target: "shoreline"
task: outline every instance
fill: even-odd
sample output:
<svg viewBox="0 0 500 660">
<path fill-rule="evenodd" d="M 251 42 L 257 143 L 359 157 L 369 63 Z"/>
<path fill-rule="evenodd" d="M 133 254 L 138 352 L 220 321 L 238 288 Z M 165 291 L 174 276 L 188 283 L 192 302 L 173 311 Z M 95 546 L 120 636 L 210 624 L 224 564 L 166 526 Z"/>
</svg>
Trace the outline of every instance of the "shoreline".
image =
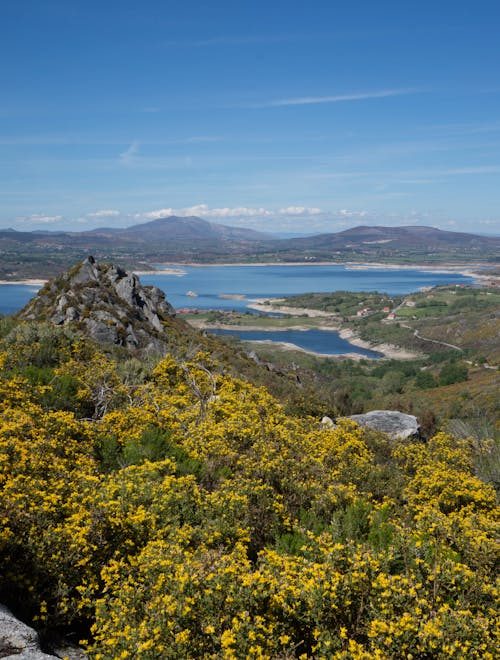
<svg viewBox="0 0 500 660">
<path fill-rule="evenodd" d="M 321 358 L 334 359 L 350 359 L 358 361 L 363 360 L 369 360 L 384 359 L 382 358 L 374 358 L 362 355 L 362 354 L 353 352 L 334 354 L 329 354 L 321 353 L 300 347 L 290 342 L 278 342 L 271 340 L 243 340 L 243 341 L 254 344 L 265 344 L 274 346 L 281 350 L 296 351 Z"/>
<path fill-rule="evenodd" d="M 337 332 L 340 338 L 344 339 L 353 346 L 380 353 L 383 358 L 373 358 L 356 353 L 350 353 L 326 354 L 302 348 L 290 342 L 282 342 L 269 339 L 255 340 L 241 340 L 253 343 L 265 343 L 293 350 L 298 350 L 319 357 L 335 358 L 340 357 L 348 357 L 352 359 L 398 359 L 403 360 L 416 359 L 422 355 L 388 343 L 375 344 L 362 340 L 349 328 L 333 327 L 334 326 L 315 328 L 307 326 L 293 326 L 286 328 L 265 328 L 248 325 L 237 326 L 229 324 L 215 324 L 202 321 L 188 321 L 189 324 L 201 330 L 217 329 L 237 332 L 242 331 L 275 332 L 284 332 L 288 330 L 305 331 L 313 329 L 330 332 Z"/>
<path fill-rule="evenodd" d="M 247 305 L 247 308 L 262 312 L 266 312 L 293 315 L 299 315 L 306 316 L 310 318 L 330 318 L 334 319 L 336 315 L 331 313 L 313 309 L 293 307 L 272 304 L 278 302 L 285 300 L 284 298 L 259 298 L 257 299 L 248 299 L 252 303 Z M 271 304 L 265 304 L 269 301 Z"/>
<path fill-rule="evenodd" d="M 182 276 L 182 268 L 192 268 L 241 267 L 260 267 L 281 266 L 286 267 L 309 266 L 340 266 L 348 270 L 417 270 L 442 274 L 451 273 L 459 274 L 473 279 L 477 282 L 486 279 L 500 280 L 497 276 L 493 276 L 486 273 L 477 273 L 473 269 L 482 270 L 487 269 L 490 265 L 482 263 L 462 264 L 451 264 L 447 263 L 439 264 L 406 264 L 356 261 L 339 263 L 334 261 L 298 261 L 296 262 L 261 262 L 255 263 L 235 262 L 209 263 L 205 264 L 192 262 L 185 262 L 158 264 L 161 268 L 149 271 L 132 271 L 137 274 L 170 274 Z"/>
<path fill-rule="evenodd" d="M 372 344 L 359 338 L 350 328 L 343 328 L 339 333 L 342 338 L 345 339 L 350 343 L 361 348 L 365 348 L 369 350 L 373 350 L 382 353 L 386 358 L 393 359 L 407 360 L 421 358 L 421 354 L 416 353 L 395 345 L 386 343 L 376 344 Z"/>
<path fill-rule="evenodd" d="M 406 264 L 354 261 L 350 262 L 320 261 L 298 261 L 296 262 L 260 262 L 256 263 L 234 262 L 215 263 L 205 264 L 188 262 L 157 264 L 161 268 L 154 268 L 152 264 L 152 270 L 138 269 L 132 269 L 131 272 L 136 275 L 170 275 L 183 278 L 187 273 L 182 268 L 191 268 L 242 267 L 260 267 L 281 266 L 285 267 L 308 266 L 338 266 L 343 267 L 347 270 L 417 270 L 436 273 L 456 273 L 472 279 L 478 284 L 485 280 L 495 280 L 500 282 L 500 277 L 486 273 L 478 273 L 473 269 L 482 270 L 488 269 L 489 265 L 484 263 L 462 264 Z M 43 286 L 50 278 L 39 277 L 14 280 L 0 280 L 0 285 Z"/>
<path fill-rule="evenodd" d="M 39 278 L 29 278 L 31 279 L 19 280 L 0 280 L 0 285 L 10 285 L 31 286 L 35 286 L 42 287 L 50 278 L 45 279 Z"/>
</svg>

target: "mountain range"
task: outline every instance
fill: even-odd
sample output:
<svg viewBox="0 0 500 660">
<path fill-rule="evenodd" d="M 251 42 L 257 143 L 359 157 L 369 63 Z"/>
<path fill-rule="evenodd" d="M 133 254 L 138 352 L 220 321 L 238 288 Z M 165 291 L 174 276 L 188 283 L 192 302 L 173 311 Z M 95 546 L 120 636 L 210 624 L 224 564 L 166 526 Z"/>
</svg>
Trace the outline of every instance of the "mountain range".
<svg viewBox="0 0 500 660">
<path fill-rule="evenodd" d="M 445 231 L 431 227 L 419 226 L 394 227 L 374 226 L 358 226 L 340 232 L 290 238 L 279 238 L 270 233 L 212 223 L 198 217 L 182 217 L 170 216 L 123 228 L 106 227 L 80 232 L 44 231 L 22 232 L 11 229 L 0 230 L 1 277 L 6 279 L 34 275 L 52 275 L 89 254 L 136 268 L 155 263 L 171 262 L 219 263 L 227 261 L 262 262 L 369 261 L 390 261 L 400 263 L 442 263 L 476 261 L 495 263 L 500 253 L 500 237 L 488 237 L 468 233 Z"/>
</svg>

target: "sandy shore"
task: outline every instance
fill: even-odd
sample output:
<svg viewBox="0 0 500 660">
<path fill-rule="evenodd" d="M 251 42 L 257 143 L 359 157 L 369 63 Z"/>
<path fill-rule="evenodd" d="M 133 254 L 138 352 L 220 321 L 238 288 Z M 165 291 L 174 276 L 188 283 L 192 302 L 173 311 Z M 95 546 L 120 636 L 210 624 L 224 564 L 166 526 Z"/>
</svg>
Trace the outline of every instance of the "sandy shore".
<svg viewBox="0 0 500 660">
<path fill-rule="evenodd" d="M 329 312 L 325 312 L 320 310 L 303 308 L 292 307 L 283 305 L 283 306 L 278 305 L 284 298 L 274 299 L 250 299 L 252 300 L 251 304 L 247 305 L 248 308 L 258 311 L 272 313 L 280 313 L 292 315 L 306 316 L 312 318 L 326 317 L 329 318 L 335 318 L 336 315 Z"/>
<path fill-rule="evenodd" d="M 437 273 L 456 273 L 479 280 L 487 279 L 496 279 L 486 273 L 482 274 L 474 271 L 488 268 L 487 264 L 478 263 L 468 264 L 406 264 L 371 262 L 362 262 L 308 261 L 298 261 L 296 262 L 261 262 L 257 263 L 231 262 L 205 264 L 190 262 L 181 262 L 177 264 L 158 264 L 163 268 L 153 271 L 144 271 L 144 273 L 167 274 L 177 274 L 176 271 L 185 267 L 193 268 L 240 267 L 258 267 L 281 266 L 285 267 L 308 266 L 342 266 L 349 270 L 371 270 L 375 269 L 386 270 L 419 270 Z M 143 271 L 134 271 L 138 274 Z"/>
<path fill-rule="evenodd" d="M 216 329 L 239 332 L 240 331 L 276 332 L 284 332 L 291 330 L 305 332 L 309 330 L 333 331 L 338 332 L 340 331 L 340 327 L 336 326 L 323 326 L 291 325 L 284 327 L 264 327 L 256 325 L 247 324 L 241 325 L 217 323 L 211 323 L 204 320 L 190 319 L 189 320 L 190 325 L 199 329 Z"/>
<path fill-rule="evenodd" d="M 278 342 L 271 340 L 245 340 L 250 343 L 261 344 L 265 344 L 282 349 L 283 350 L 297 351 L 317 357 L 332 359 L 350 359 L 358 361 L 364 359 L 376 359 L 367 357 L 358 353 L 327 354 L 320 353 L 305 349 L 289 342 Z"/>
<path fill-rule="evenodd" d="M 0 280 L 0 285 L 14 285 L 33 286 L 42 287 L 49 279 L 40 279 L 32 278 L 34 279 L 16 280 Z"/>
<path fill-rule="evenodd" d="M 133 273 L 137 275 L 173 275 L 179 277 L 185 276 L 187 274 L 186 271 L 181 268 L 166 267 L 161 269 L 145 270 L 134 270 Z"/>
<path fill-rule="evenodd" d="M 382 353 L 386 357 L 392 359 L 415 359 L 421 356 L 419 353 L 412 352 L 397 346 L 385 343 L 375 344 L 362 340 L 349 328 L 344 328 L 339 333 L 342 338 L 347 340 L 352 344 L 359 347 L 375 351 Z"/>
</svg>

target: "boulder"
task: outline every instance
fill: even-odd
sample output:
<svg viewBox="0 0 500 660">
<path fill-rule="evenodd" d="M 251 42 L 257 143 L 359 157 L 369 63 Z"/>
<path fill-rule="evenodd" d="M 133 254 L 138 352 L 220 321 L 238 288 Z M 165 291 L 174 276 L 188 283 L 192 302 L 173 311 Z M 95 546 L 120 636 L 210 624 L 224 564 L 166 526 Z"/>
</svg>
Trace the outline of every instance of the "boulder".
<svg viewBox="0 0 500 660">
<path fill-rule="evenodd" d="M 37 632 L 32 628 L 18 620 L 5 606 L 0 605 L 0 658 L 16 660 L 53 660 L 56 656 L 46 654 L 41 650 Z"/>
<path fill-rule="evenodd" d="M 382 410 L 376 410 L 363 414 L 359 414 L 348 417 L 362 426 L 383 432 L 395 439 L 403 439 L 418 436 L 419 430 L 419 424 L 415 416 L 396 411 Z"/>
</svg>

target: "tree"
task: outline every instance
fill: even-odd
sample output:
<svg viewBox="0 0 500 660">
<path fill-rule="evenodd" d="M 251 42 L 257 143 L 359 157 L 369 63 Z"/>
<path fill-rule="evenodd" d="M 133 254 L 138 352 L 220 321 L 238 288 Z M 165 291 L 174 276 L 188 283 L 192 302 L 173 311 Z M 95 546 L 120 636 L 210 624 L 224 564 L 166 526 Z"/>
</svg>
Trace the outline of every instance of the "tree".
<svg viewBox="0 0 500 660">
<path fill-rule="evenodd" d="M 452 362 L 444 365 L 441 370 L 439 376 L 439 383 L 442 385 L 447 385 L 468 380 L 468 370 L 465 364 L 458 362 Z"/>
</svg>

